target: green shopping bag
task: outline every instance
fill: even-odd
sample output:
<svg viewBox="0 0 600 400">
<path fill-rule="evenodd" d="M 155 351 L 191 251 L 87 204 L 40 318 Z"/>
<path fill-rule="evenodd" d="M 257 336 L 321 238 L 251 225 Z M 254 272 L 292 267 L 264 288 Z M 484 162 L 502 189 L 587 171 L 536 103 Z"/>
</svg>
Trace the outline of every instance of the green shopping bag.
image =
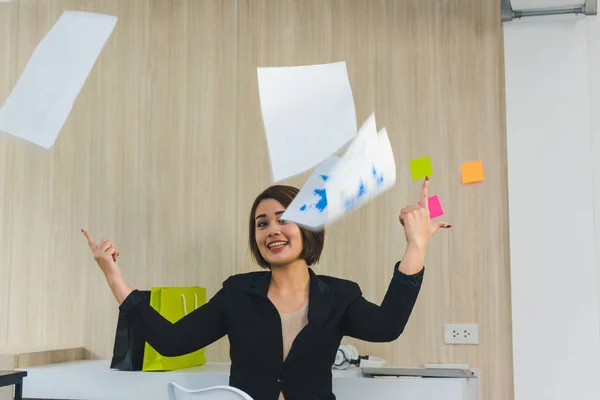
<svg viewBox="0 0 600 400">
<path fill-rule="evenodd" d="M 151 289 L 150 300 L 150 305 L 164 317 L 171 322 L 174 323 L 189 313 L 206 303 L 206 288 L 200 287 L 159 287 Z M 173 357 L 167 357 L 160 354 L 151 346 L 147 343 L 145 343 L 142 371 L 166 371 L 186 368 L 204 364 L 206 360 L 204 352 L 205 348 L 185 355 Z"/>
</svg>

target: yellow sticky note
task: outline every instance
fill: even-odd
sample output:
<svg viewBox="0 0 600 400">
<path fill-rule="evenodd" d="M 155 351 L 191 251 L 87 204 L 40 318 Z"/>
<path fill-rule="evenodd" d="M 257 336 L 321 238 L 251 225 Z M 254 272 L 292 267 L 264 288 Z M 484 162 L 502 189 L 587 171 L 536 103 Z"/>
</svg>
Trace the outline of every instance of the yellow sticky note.
<svg viewBox="0 0 600 400">
<path fill-rule="evenodd" d="M 466 162 L 461 164 L 462 180 L 463 184 L 473 183 L 477 182 L 484 181 L 484 173 L 481 159 L 477 161 Z"/>
<path fill-rule="evenodd" d="M 424 157 L 418 158 L 410 160 L 410 166 L 412 178 L 414 180 L 424 179 L 426 177 L 431 177 L 433 174 L 431 162 L 429 155 Z"/>
</svg>

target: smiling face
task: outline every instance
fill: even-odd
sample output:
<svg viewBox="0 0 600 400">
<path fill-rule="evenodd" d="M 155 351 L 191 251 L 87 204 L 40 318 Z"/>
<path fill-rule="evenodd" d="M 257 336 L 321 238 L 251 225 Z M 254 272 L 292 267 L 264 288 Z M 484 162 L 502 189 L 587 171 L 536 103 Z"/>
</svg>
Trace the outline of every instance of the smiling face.
<svg viewBox="0 0 600 400">
<path fill-rule="evenodd" d="M 249 215 L 249 242 L 252 258 L 263 268 L 271 268 L 275 266 L 284 266 L 296 261 L 303 261 L 309 266 L 315 265 L 319 260 L 323 249 L 325 234 L 324 229 L 310 230 L 301 227 L 291 222 L 282 221 L 281 217 L 286 207 L 290 206 L 300 189 L 287 185 L 274 185 L 267 188 L 254 199 Z"/>
<path fill-rule="evenodd" d="M 264 260 L 271 265 L 271 267 L 288 265 L 296 260 L 300 259 L 303 247 L 301 230 L 296 224 L 281 220 L 281 216 L 285 210 L 285 207 L 275 199 L 264 199 L 258 204 L 255 214 L 255 236 L 256 244 Z"/>
</svg>

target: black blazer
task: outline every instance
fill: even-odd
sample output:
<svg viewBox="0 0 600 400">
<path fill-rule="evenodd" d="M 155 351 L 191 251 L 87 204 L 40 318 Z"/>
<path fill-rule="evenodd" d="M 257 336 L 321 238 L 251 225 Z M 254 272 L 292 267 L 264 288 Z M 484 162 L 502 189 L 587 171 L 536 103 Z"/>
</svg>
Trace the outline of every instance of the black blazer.
<svg viewBox="0 0 600 400">
<path fill-rule="evenodd" d="M 177 356 L 198 350 L 227 335 L 230 342 L 230 385 L 246 392 L 255 400 L 276 400 L 281 390 L 287 400 L 335 400 L 332 390 L 332 366 L 343 335 L 371 342 L 388 342 L 397 339 L 406 325 L 420 290 L 424 271 L 409 276 L 399 272 L 397 262 L 388 290 L 380 307 L 364 299 L 358 285 L 351 281 L 315 274 L 310 268 L 308 323 L 294 341 L 287 358 L 283 361 L 282 327 L 278 312 L 267 296 L 271 275 L 270 271 L 253 272 L 231 276 L 210 301 L 174 324 L 160 316 L 143 298 L 139 291 L 132 292 L 119 308 L 142 333 L 148 343 L 164 356 Z"/>
</svg>

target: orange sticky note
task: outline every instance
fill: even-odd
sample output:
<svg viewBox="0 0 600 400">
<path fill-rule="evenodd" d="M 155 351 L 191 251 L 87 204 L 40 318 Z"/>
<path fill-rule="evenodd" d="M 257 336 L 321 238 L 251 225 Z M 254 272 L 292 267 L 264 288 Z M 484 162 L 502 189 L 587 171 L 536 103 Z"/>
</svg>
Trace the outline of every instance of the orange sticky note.
<svg viewBox="0 0 600 400">
<path fill-rule="evenodd" d="M 479 161 L 474 161 L 462 163 L 461 165 L 462 179 L 462 183 L 465 184 L 477 182 L 484 181 L 484 174 L 482 162 L 481 160 L 477 160 Z"/>
</svg>

